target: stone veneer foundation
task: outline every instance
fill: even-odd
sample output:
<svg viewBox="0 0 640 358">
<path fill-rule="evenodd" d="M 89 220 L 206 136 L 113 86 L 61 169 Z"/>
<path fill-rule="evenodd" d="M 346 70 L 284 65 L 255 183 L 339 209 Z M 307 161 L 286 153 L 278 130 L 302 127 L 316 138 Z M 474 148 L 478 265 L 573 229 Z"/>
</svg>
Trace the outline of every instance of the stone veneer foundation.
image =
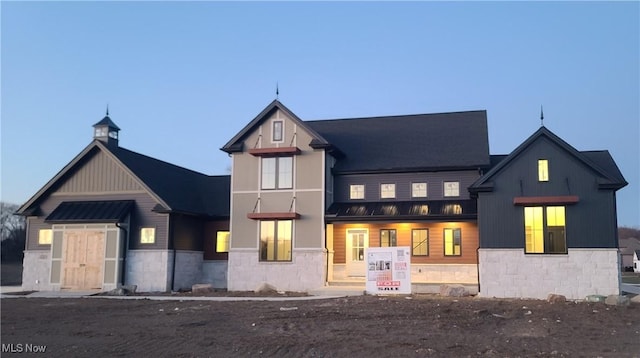
<svg viewBox="0 0 640 358">
<path fill-rule="evenodd" d="M 229 291 L 251 291 L 255 290 L 265 283 L 273 286 L 280 291 L 306 292 L 323 286 L 325 281 L 326 255 L 324 249 L 316 250 L 294 249 L 292 255 L 292 262 L 260 262 L 258 249 L 242 250 L 235 249 L 229 252 L 228 271 L 228 283 L 227 287 Z"/>
<path fill-rule="evenodd" d="M 43 291 L 60 290 L 59 285 L 54 286 L 50 284 L 51 251 L 37 250 L 28 250 L 24 252 L 23 266 L 22 281 L 22 290 L 27 291 Z"/>
<path fill-rule="evenodd" d="M 127 251 L 126 264 L 125 285 L 137 285 L 137 292 L 164 292 L 170 290 L 171 271 L 173 263 L 173 250 L 131 250 Z"/>
<path fill-rule="evenodd" d="M 546 299 L 550 293 L 563 295 L 569 299 L 585 299 L 587 295 L 602 295 L 619 294 L 620 284 L 620 275 L 618 250 L 614 248 L 606 249 L 569 249 L 567 254 L 525 254 L 523 249 L 479 249 L 480 289 L 480 296 L 487 297 Z"/>
</svg>

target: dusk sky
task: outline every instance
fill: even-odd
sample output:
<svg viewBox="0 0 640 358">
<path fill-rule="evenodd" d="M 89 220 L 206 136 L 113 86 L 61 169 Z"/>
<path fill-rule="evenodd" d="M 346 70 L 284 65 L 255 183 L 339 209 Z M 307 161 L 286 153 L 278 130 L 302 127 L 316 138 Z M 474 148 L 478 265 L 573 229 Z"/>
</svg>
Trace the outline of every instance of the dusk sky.
<svg viewBox="0 0 640 358">
<path fill-rule="evenodd" d="M 1 2 L 1 201 L 22 205 L 92 141 L 92 125 L 104 117 L 107 106 L 112 120 L 119 126 L 121 147 L 210 175 L 229 174 L 230 158 L 219 149 L 275 98 L 278 84 L 280 101 L 304 120 L 481 110 L 487 110 L 491 154 L 508 154 L 540 127 L 540 106 L 544 106 L 544 125 L 578 150 L 609 150 L 630 185 L 617 192 L 619 226 L 640 226 L 640 2 L 238 2 Z"/>
</svg>

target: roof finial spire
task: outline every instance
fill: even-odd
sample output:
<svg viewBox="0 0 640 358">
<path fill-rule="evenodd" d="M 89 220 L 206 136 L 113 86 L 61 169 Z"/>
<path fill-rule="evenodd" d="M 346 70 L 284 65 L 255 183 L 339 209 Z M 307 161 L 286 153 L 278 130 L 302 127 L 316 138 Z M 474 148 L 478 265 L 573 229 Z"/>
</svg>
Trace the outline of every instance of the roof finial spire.
<svg viewBox="0 0 640 358">
<path fill-rule="evenodd" d="M 279 85 L 277 81 L 276 86 L 276 100 L 278 100 L 279 94 Z"/>
<path fill-rule="evenodd" d="M 541 126 L 544 126 L 543 122 L 544 118 L 543 111 L 543 107 L 541 104 L 541 110 L 540 114 Z"/>
<path fill-rule="evenodd" d="M 109 116 L 109 106 L 107 103 L 106 110 L 106 116 Z"/>
</svg>

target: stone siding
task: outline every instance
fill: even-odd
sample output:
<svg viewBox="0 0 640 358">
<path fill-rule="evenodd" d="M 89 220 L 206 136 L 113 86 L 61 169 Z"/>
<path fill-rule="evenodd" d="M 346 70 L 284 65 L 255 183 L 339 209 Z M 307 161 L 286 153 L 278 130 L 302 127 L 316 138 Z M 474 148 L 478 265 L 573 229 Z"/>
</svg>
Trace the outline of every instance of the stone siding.
<svg viewBox="0 0 640 358">
<path fill-rule="evenodd" d="M 214 288 L 227 288 L 227 280 L 228 262 L 225 260 L 208 260 L 202 262 L 202 274 L 201 279 L 199 283 L 207 283 L 213 285 Z"/>
<path fill-rule="evenodd" d="M 50 284 L 50 279 L 51 257 L 50 251 L 37 250 L 26 250 L 24 252 L 22 281 L 22 289 L 26 291 L 43 291 L 58 290 L 60 289 L 59 284 L 54 286 Z"/>
<path fill-rule="evenodd" d="M 190 290 L 194 284 L 201 283 L 200 279 L 202 275 L 203 251 L 186 251 L 178 250 L 176 253 L 176 269 L 174 275 L 174 282 L 172 290 L 177 291 L 183 289 Z M 170 276 L 173 273 L 169 272 Z"/>
<path fill-rule="evenodd" d="M 137 292 L 165 292 L 170 290 L 171 271 L 173 264 L 173 252 L 166 250 L 129 250 L 126 259 L 126 264 L 125 285 L 137 285 Z"/>
<path fill-rule="evenodd" d="M 292 262 L 259 262 L 258 250 L 233 250 L 229 252 L 228 287 L 229 291 L 252 291 L 265 283 L 273 286 L 280 291 L 306 292 L 323 286 L 325 281 L 326 253 L 322 250 L 294 250 L 292 254 L 293 258 Z"/>
<path fill-rule="evenodd" d="M 479 249 L 480 266 L 480 295 L 484 297 L 525 298 L 545 299 L 550 293 L 563 295 L 570 299 L 584 299 L 588 295 L 602 295 L 619 294 L 620 282 L 619 258 L 617 249 L 569 249 L 567 255 L 525 255 L 523 249 Z"/>
</svg>

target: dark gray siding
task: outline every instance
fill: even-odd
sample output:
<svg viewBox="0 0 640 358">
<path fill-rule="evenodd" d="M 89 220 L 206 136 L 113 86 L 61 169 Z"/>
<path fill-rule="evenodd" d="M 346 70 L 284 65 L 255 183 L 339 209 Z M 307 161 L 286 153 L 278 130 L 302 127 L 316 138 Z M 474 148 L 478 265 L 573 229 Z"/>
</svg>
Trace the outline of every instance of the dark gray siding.
<svg viewBox="0 0 640 358">
<path fill-rule="evenodd" d="M 541 137 L 490 179 L 494 185 L 493 192 L 479 194 L 478 203 L 478 211 L 481 248 L 524 248 L 524 228 L 523 207 L 513 205 L 514 196 L 559 196 L 574 195 L 579 197 L 579 203 L 566 206 L 566 235 L 568 248 L 617 248 L 615 194 L 610 190 L 599 190 L 597 186 L 598 174 L 591 168 L 579 161 L 572 155 L 546 138 Z M 537 159 L 549 159 L 549 182 L 539 182 L 537 175 Z"/>
<path fill-rule="evenodd" d="M 173 233 L 173 243 L 169 243 L 169 248 L 179 250 L 203 251 L 204 226 L 205 222 L 203 220 L 190 216 L 174 214 L 171 220 L 171 229 Z"/>
<path fill-rule="evenodd" d="M 403 173 L 365 174 L 335 176 L 334 188 L 335 192 L 334 197 L 336 202 L 359 201 L 363 200 L 350 200 L 349 195 L 350 185 L 355 184 L 365 184 L 365 197 L 364 201 L 382 201 L 386 200 L 397 201 L 420 200 L 463 199 L 469 199 L 469 193 L 466 189 L 479 177 L 478 170 L 470 170 L 466 171 L 452 171 L 430 172 Z M 460 197 L 449 197 L 445 198 L 443 194 L 443 186 L 445 181 L 460 181 Z M 427 182 L 427 198 L 412 198 L 411 194 L 412 182 Z M 396 199 L 380 199 L 380 184 L 394 183 L 396 186 Z"/>
</svg>

